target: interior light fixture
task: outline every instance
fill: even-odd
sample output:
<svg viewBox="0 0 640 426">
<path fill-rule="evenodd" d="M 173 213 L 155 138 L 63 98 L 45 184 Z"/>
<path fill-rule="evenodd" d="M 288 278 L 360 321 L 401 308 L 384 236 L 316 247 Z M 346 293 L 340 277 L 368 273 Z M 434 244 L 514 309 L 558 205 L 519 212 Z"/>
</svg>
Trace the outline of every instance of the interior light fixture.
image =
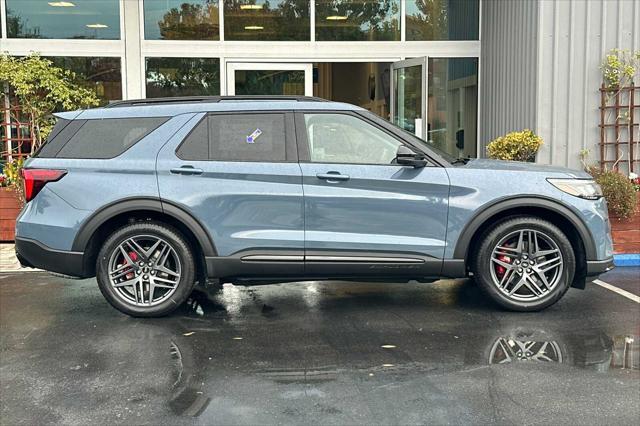
<svg viewBox="0 0 640 426">
<path fill-rule="evenodd" d="M 250 26 L 245 26 L 244 29 L 247 30 L 262 30 L 265 28 L 262 26 L 257 26 L 254 25 Z"/>
<path fill-rule="evenodd" d="M 48 2 L 48 5 L 54 7 L 75 7 L 75 4 L 71 2 L 65 1 L 55 1 L 51 2 Z"/>
<path fill-rule="evenodd" d="M 86 27 L 88 28 L 97 29 L 101 29 L 108 28 L 108 25 L 97 23 L 93 24 L 87 24 Z"/>
<path fill-rule="evenodd" d="M 240 9 L 243 10 L 258 10 L 263 9 L 263 5 L 259 4 L 247 4 L 243 5 L 240 5 Z"/>
<path fill-rule="evenodd" d="M 326 20 L 335 21 L 343 21 L 348 19 L 348 17 L 347 16 L 333 15 L 332 16 L 328 16 L 327 15 Z"/>
</svg>

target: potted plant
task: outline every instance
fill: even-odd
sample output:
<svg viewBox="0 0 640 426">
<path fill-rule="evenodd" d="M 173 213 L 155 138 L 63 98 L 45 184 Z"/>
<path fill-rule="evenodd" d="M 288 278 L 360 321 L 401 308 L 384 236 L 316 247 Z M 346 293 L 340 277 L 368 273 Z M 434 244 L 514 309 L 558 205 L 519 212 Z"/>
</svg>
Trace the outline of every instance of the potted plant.
<svg viewBox="0 0 640 426">
<path fill-rule="evenodd" d="M 602 170 L 592 167 L 587 170 L 601 187 L 608 206 L 614 243 L 614 252 L 619 253 L 636 253 L 640 252 L 640 198 L 640 182 L 635 174 L 631 174 L 631 178 L 613 170 Z"/>
<path fill-rule="evenodd" d="M 13 241 L 15 236 L 15 221 L 23 205 L 22 190 L 20 176 L 20 172 L 23 162 L 21 158 L 13 161 L 5 163 L 0 176 L 0 242 Z"/>
<path fill-rule="evenodd" d="M 543 143 L 542 138 L 537 135 L 532 131 L 527 129 L 517 132 L 511 132 L 504 136 L 497 138 L 488 144 L 487 149 L 488 156 L 493 159 L 516 161 L 521 161 L 534 162 L 536 155 Z"/>
</svg>

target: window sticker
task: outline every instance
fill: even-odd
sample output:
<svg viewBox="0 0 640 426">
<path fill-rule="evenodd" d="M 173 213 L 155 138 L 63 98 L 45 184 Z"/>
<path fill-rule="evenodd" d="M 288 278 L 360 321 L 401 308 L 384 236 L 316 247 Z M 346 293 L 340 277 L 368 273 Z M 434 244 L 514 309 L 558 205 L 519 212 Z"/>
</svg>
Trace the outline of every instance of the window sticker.
<svg viewBox="0 0 640 426">
<path fill-rule="evenodd" d="M 246 141 L 248 144 L 252 144 L 256 142 L 257 139 L 261 136 L 263 132 L 258 128 L 251 133 L 251 134 L 246 137 Z"/>
</svg>

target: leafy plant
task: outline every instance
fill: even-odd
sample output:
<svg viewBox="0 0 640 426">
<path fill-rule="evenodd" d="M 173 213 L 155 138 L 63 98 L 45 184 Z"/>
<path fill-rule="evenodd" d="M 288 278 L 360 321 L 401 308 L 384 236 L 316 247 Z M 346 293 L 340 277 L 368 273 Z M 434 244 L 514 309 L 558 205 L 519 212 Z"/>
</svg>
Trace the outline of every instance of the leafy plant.
<svg viewBox="0 0 640 426">
<path fill-rule="evenodd" d="M 601 170 L 595 167 L 592 167 L 587 170 L 594 178 L 595 181 L 601 186 L 603 193 L 608 205 L 609 211 L 614 215 L 622 219 L 629 218 L 634 212 L 637 206 L 637 200 L 636 193 L 633 182 L 626 176 L 613 170 Z"/>
<path fill-rule="evenodd" d="M 24 113 L 29 117 L 31 135 L 35 138 L 32 147 L 32 153 L 39 147 L 53 128 L 54 120 L 51 113 L 62 110 L 74 110 L 98 105 L 99 103 L 94 92 L 82 86 L 79 82 L 75 73 L 54 66 L 52 62 L 35 54 L 24 57 L 15 57 L 4 53 L 0 58 L 0 93 L 3 97 L 11 95 L 17 99 L 18 104 Z"/>
<path fill-rule="evenodd" d="M 601 66 L 603 73 L 604 83 L 607 88 L 618 88 L 633 85 L 633 80 L 640 63 L 640 51 L 636 52 L 632 52 L 628 50 L 616 49 L 612 49 L 605 57 Z"/>
<path fill-rule="evenodd" d="M 23 186 L 22 183 L 21 172 L 24 162 L 23 158 L 19 158 L 12 161 L 6 162 L 3 167 L 2 174 L 0 174 L 0 187 L 12 187 L 16 192 L 22 204 L 25 202 Z"/>
<path fill-rule="evenodd" d="M 543 144 L 543 139 L 528 129 L 518 132 L 512 132 L 504 136 L 494 139 L 487 147 L 487 151 L 490 158 L 503 160 L 522 161 L 530 161 L 534 159 L 537 152 Z"/>
</svg>

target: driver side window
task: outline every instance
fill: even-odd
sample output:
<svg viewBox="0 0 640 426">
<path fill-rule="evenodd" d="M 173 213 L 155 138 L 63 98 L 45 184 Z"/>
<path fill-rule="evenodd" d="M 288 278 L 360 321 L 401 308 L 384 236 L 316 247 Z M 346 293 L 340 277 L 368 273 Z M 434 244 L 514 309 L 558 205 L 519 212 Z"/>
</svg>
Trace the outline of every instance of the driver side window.
<svg viewBox="0 0 640 426">
<path fill-rule="evenodd" d="M 392 136 L 359 118 L 346 114 L 326 113 L 304 114 L 311 162 L 318 163 L 378 164 L 383 165 L 390 165 L 396 157 L 397 150 L 401 143 Z"/>
</svg>

